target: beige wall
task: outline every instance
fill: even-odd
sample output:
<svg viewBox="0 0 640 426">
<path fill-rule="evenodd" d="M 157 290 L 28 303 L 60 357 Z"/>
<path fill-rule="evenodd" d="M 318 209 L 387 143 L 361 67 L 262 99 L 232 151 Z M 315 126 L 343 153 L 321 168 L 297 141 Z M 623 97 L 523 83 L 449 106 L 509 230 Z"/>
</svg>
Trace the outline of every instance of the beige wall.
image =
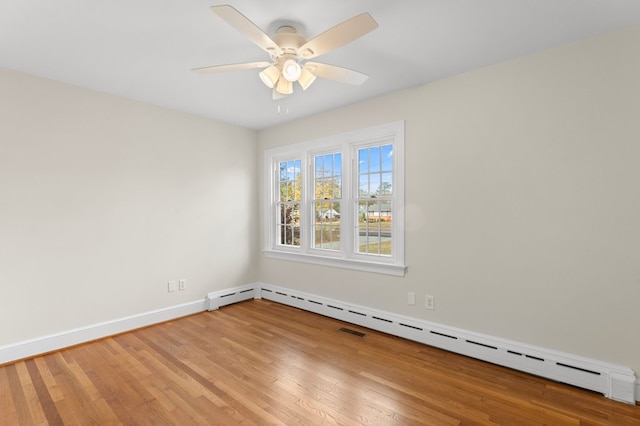
<svg viewBox="0 0 640 426">
<path fill-rule="evenodd" d="M 404 279 L 261 258 L 260 279 L 265 282 L 500 337 L 630 366 L 640 373 L 640 341 L 637 337 L 640 289 L 640 26 L 498 65 L 301 120 L 259 133 L 260 149 L 297 142 L 392 121 L 406 120 L 406 260 L 408 271 Z M 435 295 L 435 312 L 424 309 L 424 294 Z M 419 302 L 415 307 L 407 305 L 407 292 L 416 292 Z"/>
<path fill-rule="evenodd" d="M 256 132 L 5 70 L 0 72 L 0 345 L 203 299 L 208 292 L 257 281 L 256 221 Z M 187 279 L 187 291 L 167 293 L 167 280 Z"/>
<path fill-rule="evenodd" d="M 640 26 L 631 29 L 488 68 L 294 122 L 259 133 L 5 70 L 0 71 L 0 345 L 201 299 L 210 291 L 260 281 L 536 345 L 627 365 L 640 372 L 637 307 L 640 296 L 640 141 L 640 50 Z M 266 259 L 258 255 L 262 151 L 267 148 L 398 120 L 406 120 L 407 276 L 400 278 Z M 166 280 L 187 278 L 186 292 L 166 293 Z M 436 311 L 426 311 L 422 302 L 425 293 L 436 296 Z M 416 292 L 419 304 L 407 306 L 407 292 Z"/>
</svg>

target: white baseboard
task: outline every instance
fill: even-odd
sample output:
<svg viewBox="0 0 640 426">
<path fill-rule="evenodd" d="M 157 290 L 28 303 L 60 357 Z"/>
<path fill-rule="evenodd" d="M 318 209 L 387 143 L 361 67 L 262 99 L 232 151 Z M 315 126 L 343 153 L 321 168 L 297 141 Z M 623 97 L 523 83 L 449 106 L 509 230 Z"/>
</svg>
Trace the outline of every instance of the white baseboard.
<svg viewBox="0 0 640 426">
<path fill-rule="evenodd" d="M 207 307 L 205 298 L 203 299 L 174 306 L 87 326 L 6 345 L 0 347 L 0 365 L 31 357 L 64 348 L 143 327 L 171 320 L 180 317 L 205 311 Z"/>
<path fill-rule="evenodd" d="M 636 381 L 634 372 L 628 367 L 534 346 L 422 320 L 389 313 L 276 286 L 261 283 L 256 286 L 256 297 L 277 302 L 408 339 L 532 374 L 602 393 L 608 398 L 635 405 L 636 395 L 640 397 L 640 381 Z"/>
<path fill-rule="evenodd" d="M 5 345 L 0 347 L 0 365 L 58 350 L 64 348 L 143 327 L 167 321 L 184 316 L 210 310 L 233 303 L 254 298 L 256 284 L 242 286 L 210 293 L 206 299 L 199 300 L 109 321 L 78 328 Z"/>
<path fill-rule="evenodd" d="M 632 404 L 640 397 L 640 379 L 636 380 L 634 373 L 629 367 L 609 363 L 464 330 L 418 319 L 389 313 L 290 289 L 262 283 L 257 283 L 209 293 L 207 298 L 170 307 L 6 345 L 0 347 L 0 365 L 139 328 L 208 310 L 215 310 L 223 306 L 255 298 L 262 298 L 291 306 L 376 330 L 518 370 L 599 392 L 612 399 Z"/>
</svg>

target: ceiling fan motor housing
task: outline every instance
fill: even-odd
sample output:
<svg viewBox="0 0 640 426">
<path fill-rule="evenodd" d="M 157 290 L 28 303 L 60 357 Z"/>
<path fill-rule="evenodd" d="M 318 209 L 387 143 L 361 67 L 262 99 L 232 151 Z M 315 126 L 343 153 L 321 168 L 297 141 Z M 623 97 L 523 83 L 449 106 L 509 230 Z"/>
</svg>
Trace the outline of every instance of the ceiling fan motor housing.
<svg viewBox="0 0 640 426">
<path fill-rule="evenodd" d="M 281 48 L 285 55 L 291 55 L 297 59 L 297 52 L 300 47 L 306 43 L 306 39 L 299 35 L 294 27 L 290 26 L 280 26 L 273 37 L 273 41 Z M 272 59 L 276 60 L 277 56 Z"/>
</svg>

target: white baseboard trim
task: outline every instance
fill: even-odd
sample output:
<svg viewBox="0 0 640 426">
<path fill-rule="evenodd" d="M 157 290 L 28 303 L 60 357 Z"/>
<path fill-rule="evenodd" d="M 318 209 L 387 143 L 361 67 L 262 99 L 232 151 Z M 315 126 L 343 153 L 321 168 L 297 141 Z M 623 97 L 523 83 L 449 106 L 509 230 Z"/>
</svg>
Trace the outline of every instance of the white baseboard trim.
<svg viewBox="0 0 640 426">
<path fill-rule="evenodd" d="M 628 367 L 538 347 L 422 320 L 389 313 L 265 283 L 257 283 L 209 293 L 207 298 L 178 305 L 6 345 L 0 347 L 0 365 L 8 363 L 139 328 L 208 310 L 212 311 L 224 306 L 246 300 L 262 298 L 390 334 L 525 372 L 599 392 L 612 399 L 632 404 L 640 397 L 640 379 L 636 380 L 634 372 Z"/>
<path fill-rule="evenodd" d="M 256 298 L 262 298 L 408 339 L 528 373 L 602 393 L 608 398 L 635 405 L 636 398 L 640 398 L 640 380 L 636 381 L 634 372 L 628 367 L 534 346 L 422 320 L 389 313 L 268 284 L 260 283 L 255 286 Z"/>
<path fill-rule="evenodd" d="M 226 305 L 254 298 L 256 285 L 252 284 L 209 293 L 207 298 L 161 309 L 87 326 L 0 346 L 0 365 L 31 357 L 128 331 L 208 310 L 213 310 Z"/>
<path fill-rule="evenodd" d="M 207 310 L 206 299 L 195 301 L 135 315 L 48 335 L 11 344 L 0 346 L 0 365 L 35 356 L 94 340 L 166 321 Z"/>
</svg>

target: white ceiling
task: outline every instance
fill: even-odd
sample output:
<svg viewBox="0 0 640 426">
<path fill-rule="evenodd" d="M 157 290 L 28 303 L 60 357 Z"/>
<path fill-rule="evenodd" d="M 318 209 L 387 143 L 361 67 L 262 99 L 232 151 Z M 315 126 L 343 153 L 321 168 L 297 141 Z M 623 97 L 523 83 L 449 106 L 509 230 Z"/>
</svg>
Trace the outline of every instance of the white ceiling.
<svg viewBox="0 0 640 426">
<path fill-rule="evenodd" d="M 206 0 L 0 0 L 0 66 L 254 129 L 262 129 L 315 113 L 417 85 L 620 28 L 640 23 L 640 0 L 630 0 L 273 0 L 269 1 L 223 0 L 219 3 Z M 293 23 L 308 39 L 357 14 L 368 11 L 379 24 L 379 28 L 350 44 L 315 60 L 352 69 L 371 75 L 362 86 L 351 86 L 319 79 L 305 92 L 296 86 L 294 94 L 282 101 L 272 101 L 270 90 L 260 82 L 257 69 L 220 74 L 197 75 L 190 68 L 212 65 L 269 60 L 268 55 L 211 12 L 209 6 L 226 2 L 232 5 L 270 35 L 283 23 Z"/>
</svg>

